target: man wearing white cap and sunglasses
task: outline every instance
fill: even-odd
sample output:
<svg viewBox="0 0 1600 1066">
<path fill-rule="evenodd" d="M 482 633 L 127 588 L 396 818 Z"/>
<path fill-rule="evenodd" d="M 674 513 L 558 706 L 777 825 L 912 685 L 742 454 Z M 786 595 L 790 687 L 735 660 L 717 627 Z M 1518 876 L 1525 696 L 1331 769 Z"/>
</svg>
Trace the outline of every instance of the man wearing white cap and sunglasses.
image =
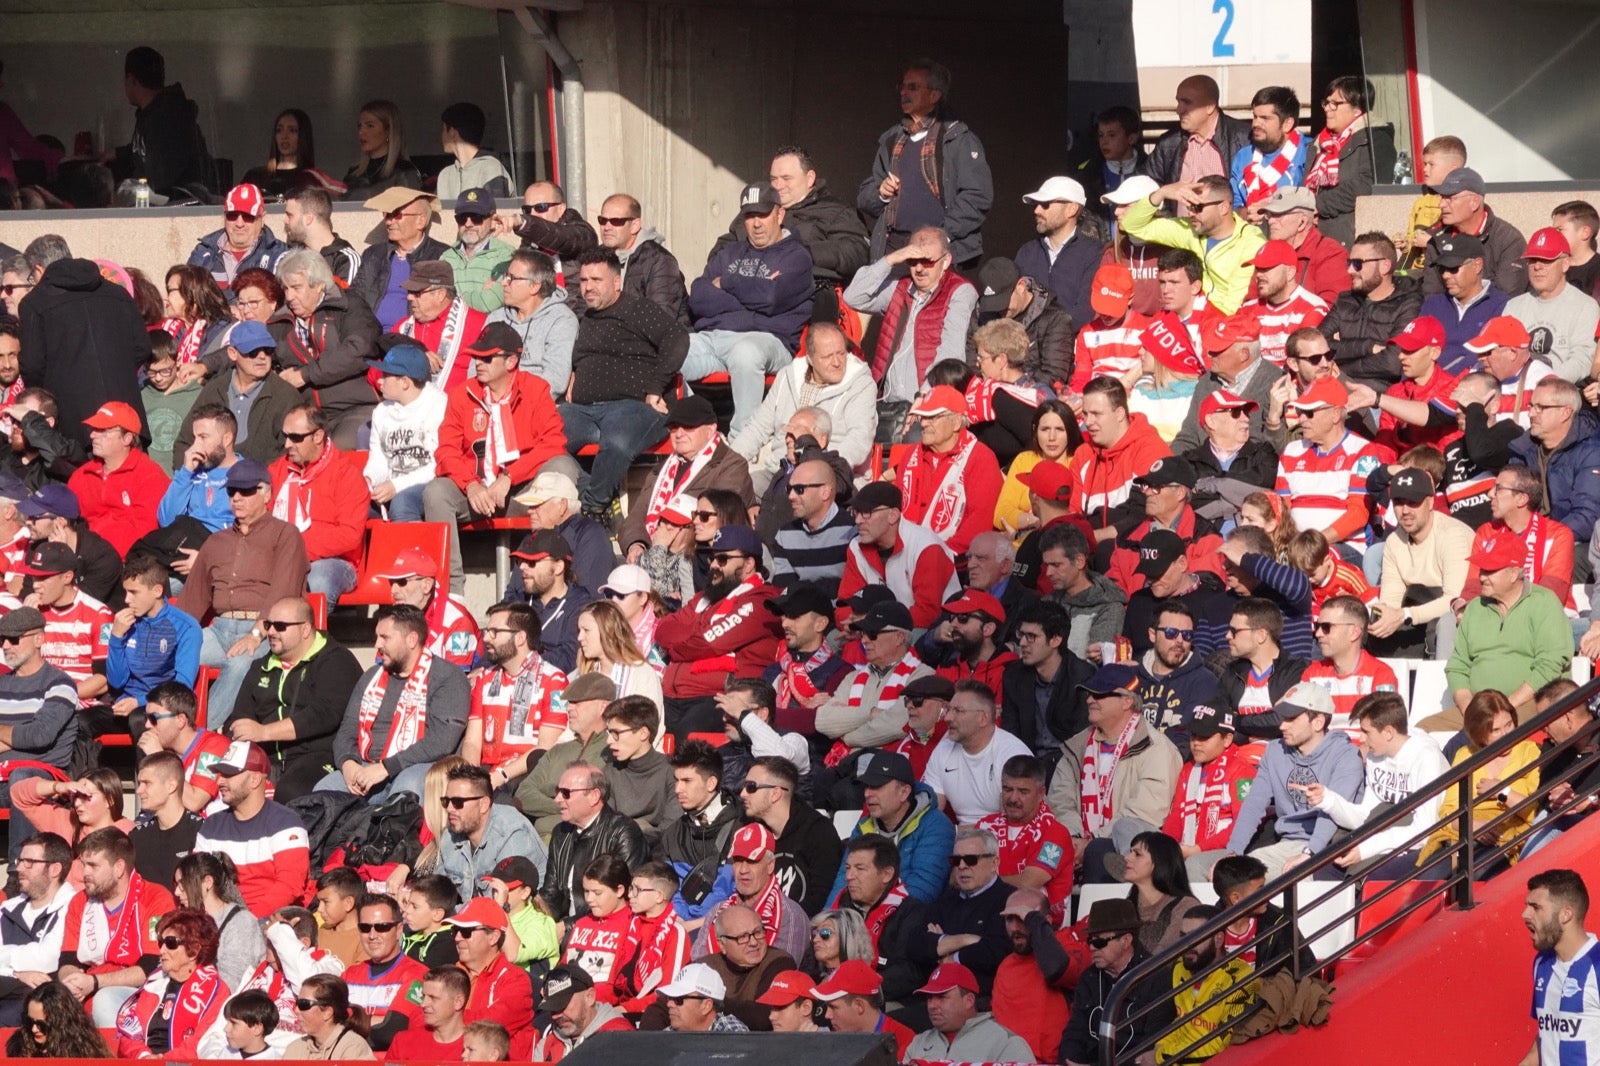
<svg viewBox="0 0 1600 1066">
<path fill-rule="evenodd" d="M 1079 325 L 1088 322 L 1094 315 L 1088 304 L 1091 281 L 1101 261 L 1101 242 L 1079 232 L 1079 224 L 1087 199 L 1084 186 L 1070 176 L 1052 176 L 1036 190 L 1023 196 L 1023 202 L 1031 207 L 1038 236 L 1022 246 L 1013 258 L 1021 273 L 1045 285 Z"/>
<path fill-rule="evenodd" d="M 572 550 L 573 569 L 578 584 L 591 589 L 606 579 L 616 564 L 609 534 L 603 526 L 581 512 L 576 481 L 568 473 L 547 469 L 537 476 L 525 491 L 515 497 L 516 502 L 528 508 L 530 531 L 551 530 L 561 535 Z"/>
</svg>

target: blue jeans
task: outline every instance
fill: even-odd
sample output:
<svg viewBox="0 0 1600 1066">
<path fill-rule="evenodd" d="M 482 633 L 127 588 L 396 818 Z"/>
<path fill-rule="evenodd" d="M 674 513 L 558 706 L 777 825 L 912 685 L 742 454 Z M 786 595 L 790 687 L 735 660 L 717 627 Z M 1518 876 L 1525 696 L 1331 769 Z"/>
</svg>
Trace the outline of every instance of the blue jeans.
<svg viewBox="0 0 1600 1066">
<path fill-rule="evenodd" d="M 11 787 L 20 782 L 31 778 L 50 779 L 50 775 L 41 769 L 23 768 L 10 773 L 9 780 L 0 783 L 0 808 L 10 809 L 8 859 L 10 869 L 15 870 L 22 843 L 34 834 L 35 829 L 24 815 L 13 807 L 9 795 Z"/>
<path fill-rule="evenodd" d="M 254 654 L 228 657 L 228 649 L 253 629 L 254 620 L 219 616 L 203 629 L 200 665 L 220 668 L 220 677 L 210 687 L 207 699 L 207 719 L 211 722 L 220 723 L 226 720 L 232 712 L 239 691 L 254 659 L 264 656 L 269 650 L 265 640 L 261 641 Z"/>
<path fill-rule="evenodd" d="M 688 351 L 682 370 L 683 379 L 691 384 L 711 374 L 724 371 L 729 374 L 734 407 L 729 436 L 735 435 L 760 406 L 765 392 L 765 375 L 778 373 L 792 362 L 794 355 L 780 339 L 768 333 L 711 330 L 692 334 Z"/>
<path fill-rule="evenodd" d="M 340 596 L 354 589 L 357 581 L 356 567 L 345 559 L 330 558 L 316 560 L 310 563 L 307 581 L 308 593 L 319 593 L 325 596 L 330 611 L 336 606 Z"/>
<path fill-rule="evenodd" d="M 388 520 L 395 523 L 421 521 L 423 514 L 423 495 L 426 485 L 415 485 L 397 492 L 388 505 Z"/>
<path fill-rule="evenodd" d="M 368 796 L 369 805 L 380 805 L 396 792 L 411 792 L 421 803 L 423 796 L 425 777 L 432 764 L 420 763 L 408 767 Z M 314 792 L 349 792 L 341 771 L 336 769 L 317 782 Z"/>
<path fill-rule="evenodd" d="M 579 479 L 580 501 L 583 509 L 591 512 L 604 511 L 617 496 L 630 464 L 648 448 L 660 442 L 665 437 L 665 417 L 641 401 L 624 399 L 588 404 L 561 404 L 559 408 L 570 452 L 575 455 L 585 445 L 599 445 L 588 474 Z"/>
</svg>

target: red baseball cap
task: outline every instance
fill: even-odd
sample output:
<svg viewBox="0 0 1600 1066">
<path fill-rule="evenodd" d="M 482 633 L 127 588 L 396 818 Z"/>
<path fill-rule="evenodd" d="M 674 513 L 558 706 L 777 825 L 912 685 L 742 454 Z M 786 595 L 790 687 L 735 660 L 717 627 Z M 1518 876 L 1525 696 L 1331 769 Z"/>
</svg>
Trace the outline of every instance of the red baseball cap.
<svg viewBox="0 0 1600 1066">
<path fill-rule="evenodd" d="M 971 970 L 962 964 L 954 962 L 945 962 L 936 967 L 925 985 L 915 990 L 917 994 L 940 995 L 956 987 L 977 994 L 979 990 L 977 979 Z"/>
<path fill-rule="evenodd" d="M 1257 269 L 1266 269 L 1279 266 L 1297 267 L 1298 257 L 1295 248 L 1286 241 L 1270 240 L 1263 245 L 1251 262 Z"/>
<path fill-rule="evenodd" d="M 1000 624 L 1006 622 L 1006 613 L 999 600 L 988 592 L 969 588 L 943 604 L 944 610 L 951 613 L 981 612 Z"/>
<path fill-rule="evenodd" d="M 1402 352 L 1413 353 L 1425 347 L 1442 347 L 1447 341 L 1444 325 L 1432 316 L 1420 316 L 1407 323 L 1400 333 L 1391 338 L 1391 342 L 1397 345 Z"/>
<path fill-rule="evenodd" d="M 438 563 L 422 549 L 408 548 L 399 552 L 384 572 L 377 575 L 380 579 L 391 580 L 415 577 L 437 578 L 438 572 Z"/>
<path fill-rule="evenodd" d="M 1483 571 L 1491 572 L 1524 565 L 1526 558 L 1526 544 L 1522 536 L 1507 530 L 1491 530 L 1486 526 L 1477 531 L 1468 561 Z"/>
<path fill-rule="evenodd" d="M 102 430 L 112 428 L 119 428 L 136 434 L 141 431 L 140 418 L 130 405 L 120 401 L 110 401 L 100 406 L 94 414 L 84 420 L 84 424 L 93 429 Z"/>
<path fill-rule="evenodd" d="M 1531 335 L 1519 320 L 1510 316 L 1499 316 L 1489 320 L 1478 335 L 1465 342 L 1463 346 L 1468 350 L 1481 355 L 1500 347 L 1517 348 L 1527 348 L 1531 342 Z"/>
<path fill-rule="evenodd" d="M 478 928 L 483 927 L 503 930 L 508 927 L 508 919 L 505 911 L 490 898 L 481 896 L 473 899 L 452 917 L 444 919 L 444 923 L 460 928 Z"/>
<path fill-rule="evenodd" d="M 1338 378 L 1329 377 L 1316 380 L 1290 406 L 1302 411 L 1313 411 L 1331 407 L 1343 407 L 1348 404 L 1349 396 L 1345 386 Z"/>
<path fill-rule="evenodd" d="M 775 854 L 775 836 L 765 824 L 758 822 L 752 822 L 742 827 L 733 835 L 729 858 L 733 860 L 760 861 Z"/>
<path fill-rule="evenodd" d="M 1529 239 L 1526 249 L 1522 257 L 1525 260 L 1553 260 L 1561 256 L 1571 256 L 1571 246 L 1566 238 L 1557 228 L 1545 227 L 1534 232 Z"/>
<path fill-rule="evenodd" d="M 1077 478 L 1070 469 L 1052 460 L 1045 460 L 1040 462 L 1029 471 L 1017 475 L 1017 480 L 1032 493 L 1042 498 L 1057 502 L 1068 502 L 1077 488 Z"/>
<path fill-rule="evenodd" d="M 857 959 L 842 962 L 830 977 L 815 989 L 817 999 L 824 1002 L 831 1002 L 847 995 L 868 996 L 878 993 L 882 987 L 882 978 L 866 961 Z"/>
<path fill-rule="evenodd" d="M 1134 280 L 1129 268 L 1121 264 L 1113 263 L 1101 266 L 1093 277 L 1090 298 L 1091 309 L 1097 314 L 1108 319 L 1117 319 L 1126 313 L 1131 304 L 1134 292 Z"/>
<path fill-rule="evenodd" d="M 1235 344 L 1260 339 L 1260 322 L 1255 315 L 1241 312 L 1229 317 L 1215 319 L 1206 325 L 1201 334 L 1202 343 L 1208 355 L 1219 354 Z"/>
<path fill-rule="evenodd" d="M 966 414 L 966 402 L 963 394 L 952 386 L 940 385 L 930 390 L 925 397 L 910 410 L 909 414 L 921 416 L 951 413 L 962 415 Z"/>
<path fill-rule="evenodd" d="M 818 991 L 808 974 L 798 970 L 786 970 L 779 973 L 774 977 L 766 992 L 756 998 L 754 1002 L 771 1007 L 786 1007 L 799 999 L 818 999 Z"/>
<path fill-rule="evenodd" d="M 254 217 L 259 217 L 264 209 L 264 199 L 261 191 L 255 184 L 243 183 L 231 188 L 225 199 L 225 212 L 244 212 Z"/>
<path fill-rule="evenodd" d="M 1234 411 L 1238 410 L 1251 411 L 1257 410 L 1260 406 L 1256 401 L 1242 397 L 1230 391 L 1219 389 L 1207 395 L 1201 402 L 1199 416 L 1202 423 L 1213 414 L 1223 411 Z"/>
</svg>

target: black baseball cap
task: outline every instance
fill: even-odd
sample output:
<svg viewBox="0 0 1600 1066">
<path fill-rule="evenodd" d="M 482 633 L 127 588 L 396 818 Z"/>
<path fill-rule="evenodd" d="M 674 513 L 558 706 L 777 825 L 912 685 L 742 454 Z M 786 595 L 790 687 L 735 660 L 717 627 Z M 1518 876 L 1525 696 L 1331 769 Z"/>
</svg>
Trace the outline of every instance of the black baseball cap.
<svg viewBox="0 0 1600 1066">
<path fill-rule="evenodd" d="M 856 613 L 865 615 L 878 603 L 894 602 L 897 598 L 894 592 L 885 585 L 870 584 L 865 586 L 850 598 L 838 601 L 840 606 L 847 606 Z"/>
<path fill-rule="evenodd" d="M 879 787 L 892 781 L 897 781 L 914 786 L 916 782 L 915 772 L 909 759 L 901 753 L 881 750 L 872 755 L 867 764 L 858 771 L 856 779 L 861 784 L 870 787 Z"/>
<path fill-rule="evenodd" d="M 875 604 L 857 624 L 857 628 L 865 633 L 875 636 L 887 629 L 898 629 L 910 633 L 915 627 L 909 608 L 895 599 Z"/>
<path fill-rule="evenodd" d="M 769 599 L 766 604 L 768 610 L 785 618 L 797 618 L 809 613 L 815 613 L 831 619 L 835 605 L 827 593 L 817 586 L 810 584 L 799 584 L 783 594 Z"/>
<path fill-rule="evenodd" d="M 858 490 L 850 501 L 850 509 L 857 513 L 866 514 L 884 507 L 903 509 L 904 501 L 903 494 L 898 486 L 891 482 L 881 481 L 873 481 Z"/>
<path fill-rule="evenodd" d="M 1157 488 L 1173 485 L 1180 485 L 1192 488 L 1196 481 L 1196 473 L 1194 467 L 1187 459 L 1176 456 L 1167 456 L 1155 461 L 1148 472 L 1134 479 L 1135 483 L 1152 488 Z"/>
<path fill-rule="evenodd" d="M 1396 473 L 1390 483 L 1390 496 L 1392 500 L 1416 504 L 1424 503 L 1432 499 L 1436 491 L 1433 479 L 1427 471 L 1413 467 L 1406 467 Z"/>
<path fill-rule="evenodd" d="M 1235 717 L 1233 712 L 1200 703 L 1190 710 L 1185 727 L 1191 737 L 1206 739 L 1224 732 L 1231 733 L 1237 732 Z"/>
<path fill-rule="evenodd" d="M 1139 543 L 1139 561 L 1134 569 L 1137 574 L 1151 579 L 1162 577 L 1177 559 L 1184 558 L 1186 547 L 1184 541 L 1172 530 L 1159 529 L 1148 532 Z"/>
</svg>

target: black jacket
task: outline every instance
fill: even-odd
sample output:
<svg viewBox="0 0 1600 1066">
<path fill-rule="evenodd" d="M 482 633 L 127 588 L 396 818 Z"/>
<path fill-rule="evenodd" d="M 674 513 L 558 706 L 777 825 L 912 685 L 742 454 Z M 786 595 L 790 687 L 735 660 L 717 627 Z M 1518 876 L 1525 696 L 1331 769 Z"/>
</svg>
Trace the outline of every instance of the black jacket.
<svg viewBox="0 0 1600 1066">
<path fill-rule="evenodd" d="M 282 421 L 287 412 L 303 402 L 300 392 L 273 372 L 263 381 L 250 409 L 245 440 L 237 444 L 236 451 L 240 455 L 269 465 L 283 454 Z M 196 399 L 194 407 L 215 403 L 227 408 L 232 369 L 225 369 L 207 379 Z M 174 442 L 172 460 L 174 468 L 180 465 L 184 455 L 193 443 L 193 408 L 184 420 Z"/>
<path fill-rule="evenodd" d="M 552 832 L 544 878 L 539 895 L 548 904 L 551 915 L 559 921 L 584 916 L 589 912 L 581 887 L 581 872 L 599 855 L 609 853 L 622 859 L 629 869 L 635 869 L 648 859 L 643 833 L 634 820 L 605 806 L 591 825 L 581 830 L 566 821 L 558 823 Z"/>
<path fill-rule="evenodd" d="M 1072 379 L 1075 362 L 1075 343 L 1078 327 L 1073 317 L 1041 283 L 1030 278 L 1028 284 L 1033 297 L 1030 303 L 1014 321 L 1024 327 L 1029 339 L 1029 350 L 1023 369 L 1038 382 L 1052 388 L 1057 381 L 1064 384 Z"/>
<path fill-rule="evenodd" d="M 807 914 L 814 915 L 826 908 L 830 888 L 843 855 L 843 844 L 832 822 L 808 803 L 792 803 L 791 817 L 776 842 L 776 876 L 786 895 L 800 904 Z"/>
<path fill-rule="evenodd" d="M 267 325 L 276 342 L 276 370 L 301 369 L 306 383 L 299 394 L 333 414 L 377 403 L 377 396 L 367 379 L 367 360 L 377 354 L 377 342 L 383 331 L 370 306 L 355 290 L 345 291 L 336 288 L 326 294 L 309 321 L 313 347 L 307 349 L 296 330 L 292 313 L 286 306 L 274 314 Z M 387 276 L 387 259 L 383 269 Z"/>
<path fill-rule="evenodd" d="M 598 238 L 595 231 L 576 210 L 569 207 L 555 224 L 536 216 L 524 215 L 513 231 L 522 239 L 523 247 L 535 248 L 558 259 L 573 260 L 584 252 L 597 246 Z M 564 268 L 576 273 L 571 264 L 563 264 Z"/>
<path fill-rule="evenodd" d="M 806 247 L 812 256 L 814 276 L 819 283 L 847 284 L 856 272 L 868 262 L 870 249 L 867 231 L 855 209 L 831 194 L 824 179 L 819 179 L 807 196 L 786 210 L 784 224 Z M 718 238 L 712 254 L 730 241 L 746 239 L 745 230 L 741 215 L 731 222 L 728 231 Z"/>
<path fill-rule="evenodd" d="M 119 177 L 146 178 L 153 191 L 164 194 L 180 186 L 216 191 L 211 160 L 204 136 L 197 121 L 198 107 L 186 94 L 180 82 L 163 87 L 150 104 L 136 110 L 133 137 L 130 144 L 118 150 L 117 169 Z"/>
<path fill-rule="evenodd" d="M 286 763 L 312 757 L 332 763 L 334 738 L 343 719 L 351 695 L 364 670 L 352 652 L 329 636 L 324 645 L 285 673 L 274 665 L 275 656 L 266 655 L 251 663 L 233 708 L 212 708 L 213 721 L 224 721 L 218 730 L 227 736 L 229 723 L 240 719 L 266 724 L 288 719 L 294 725 L 296 737 L 293 741 L 262 744 L 278 770 Z"/>
<path fill-rule="evenodd" d="M 1250 664 L 1247 659 L 1234 659 L 1223 671 L 1219 679 L 1215 698 L 1217 709 L 1237 711 L 1248 683 Z M 1292 686 L 1299 682 L 1309 662 L 1281 651 L 1268 682 L 1268 694 L 1273 704 L 1283 697 Z M 1279 736 L 1280 715 L 1273 709 L 1262 713 L 1236 715 L 1239 732 L 1252 738 L 1274 739 Z"/>
<path fill-rule="evenodd" d="M 343 179 L 348 189 L 339 199 L 346 201 L 364 201 L 393 187 L 422 190 L 422 177 L 419 169 L 411 159 L 401 156 L 387 178 L 380 175 L 384 159 L 372 159 L 351 168 Z"/>
<path fill-rule="evenodd" d="M 46 388 L 57 400 L 57 427 L 87 449 L 89 432 L 82 421 L 110 400 L 125 402 L 139 415 L 143 441 L 151 439 L 141 399 L 138 372 L 149 359 L 150 345 L 143 320 L 132 298 L 118 285 L 104 278 L 94 261 L 73 258 L 52 262 L 20 307 L 21 375 L 30 387 Z"/>
<path fill-rule="evenodd" d="M 1070 1016 L 1060 1044 L 1059 1057 L 1062 1062 L 1100 1063 L 1100 1037 L 1104 1010 L 1117 979 L 1099 967 L 1091 966 L 1080 978 L 1074 993 Z M 1157 972 L 1138 984 L 1125 999 L 1126 1017 L 1137 1015 L 1142 1009 L 1151 1008 L 1130 1025 L 1118 1027 L 1115 1034 L 1116 1046 L 1120 1050 L 1145 1041 L 1171 1024 L 1176 1017 L 1171 998 L 1172 984 L 1170 975 Z M 1136 943 L 1134 953 L 1124 973 L 1148 960 L 1151 954 Z M 1131 1057 L 1113 1054 L 1113 1062 L 1131 1061 Z"/>
<path fill-rule="evenodd" d="M 1394 278 L 1395 292 L 1387 299 L 1375 302 L 1354 291 L 1341 293 L 1318 328 L 1327 340 L 1342 376 L 1372 383 L 1380 393 L 1388 386 L 1398 383 L 1401 377 L 1398 348 L 1390 341 L 1408 323 L 1419 315 L 1423 296 L 1420 284 L 1414 276 Z M 1383 346 L 1381 353 L 1372 354 L 1374 344 Z"/>
<path fill-rule="evenodd" d="M 657 239 L 646 239 L 642 237 L 629 252 L 623 273 L 623 291 L 650 301 L 665 310 L 685 328 L 689 325 L 687 286 L 680 266 L 674 255 Z"/>
<path fill-rule="evenodd" d="M 913 945 L 924 935 L 931 918 L 928 905 L 908 894 L 885 922 L 877 943 L 878 955 L 875 967 L 883 980 L 882 994 L 887 1002 L 909 1001 L 914 992 L 926 979 L 933 967 L 917 960 L 913 954 Z M 872 909 L 854 904 L 845 894 L 838 906 L 856 911 L 864 917 Z"/>
<path fill-rule="evenodd" d="M 1188 135 L 1180 129 L 1174 129 L 1163 135 L 1157 142 L 1150 156 L 1148 173 L 1160 186 L 1180 181 L 1183 157 Z M 1217 124 L 1211 140 L 1219 149 L 1224 176 L 1228 175 L 1234 155 L 1250 141 L 1251 122 L 1234 118 L 1219 111 Z"/>
<path fill-rule="evenodd" d="M 742 821 L 742 807 L 733 794 L 725 790 L 720 793 L 722 806 L 715 819 L 705 826 L 695 825 L 695 815 L 686 812 L 674 822 L 663 827 L 659 844 L 660 858 L 671 863 L 685 863 L 691 867 L 713 857 L 720 863 L 726 855 L 734 832 Z"/>
<path fill-rule="evenodd" d="M 911 942 L 912 958 L 931 969 L 941 961 L 937 953 L 938 942 L 943 935 L 975 934 L 982 938 L 978 943 L 961 949 L 959 961 L 973 971 L 981 989 L 991 988 L 998 965 L 1013 951 L 1002 913 L 1013 887 L 997 878 L 991 885 L 969 898 L 965 898 L 952 886 L 947 886 L 928 910 L 928 924 L 940 928 L 943 933 L 934 933 L 925 926 Z"/>
<path fill-rule="evenodd" d="M 1349 248 L 1355 239 L 1355 210 L 1358 197 L 1372 194 L 1376 176 L 1371 130 L 1365 128 L 1352 133 L 1339 153 L 1339 184 L 1319 190 L 1316 194 L 1317 229 L 1324 235 Z M 1308 172 L 1314 161 L 1314 155 L 1308 155 L 1306 167 Z"/>
<path fill-rule="evenodd" d="M 1279 456 L 1278 452 L 1264 440 L 1250 438 L 1239 451 L 1228 471 L 1224 473 L 1208 441 L 1184 453 L 1183 457 L 1194 467 L 1197 481 L 1210 478 L 1226 478 L 1257 486 L 1270 491 L 1275 485 Z M 1207 499 L 1215 499 L 1215 494 L 1208 494 Z"/>
<path fill-rule="evenodd" d="M 376 308 L 389 286 L 394 248 L 391 242 L 384 240 L 369 245 L 361 254 L 361 261 L 348 292 L 359 297 L 368 308 Z M 424 235 L 423 240 L 406 258 L 412 263 L 441 259 L 449 247 L 430 236 Z"/>
<path fill-rule="evenodd" d="M 23 416 L 20 424 L 28 446 L 38 453 L 35 461 L 24 463 L 21 454 L 5 449 L 3 468 L 21 480 L 31 490 L 35 491 L 47 484 L 66 484 L 73 472 L 92 457 L 77 438 L 65 434 L 40 413 L 31 411 Z"/>
<path fill-rule="evenodd" d="M 1055 678 L 1047 705 L 1047 721 L 1056 742 L 1062 742 L 1088 727 L 1087 706 L 1083 693 L 1078 690 L 1095 672 L 1092 665 L 1062 647 L 1062 668 Z M 1037 673 L 1018 660 L 1007 665 L 1002 676 L 1001 727 L 1021 739 L 1031 750 L 1039 751 L 1057 746 L 1044 738 L 1038 738 L 1035 692 Z"/>
</svg>

